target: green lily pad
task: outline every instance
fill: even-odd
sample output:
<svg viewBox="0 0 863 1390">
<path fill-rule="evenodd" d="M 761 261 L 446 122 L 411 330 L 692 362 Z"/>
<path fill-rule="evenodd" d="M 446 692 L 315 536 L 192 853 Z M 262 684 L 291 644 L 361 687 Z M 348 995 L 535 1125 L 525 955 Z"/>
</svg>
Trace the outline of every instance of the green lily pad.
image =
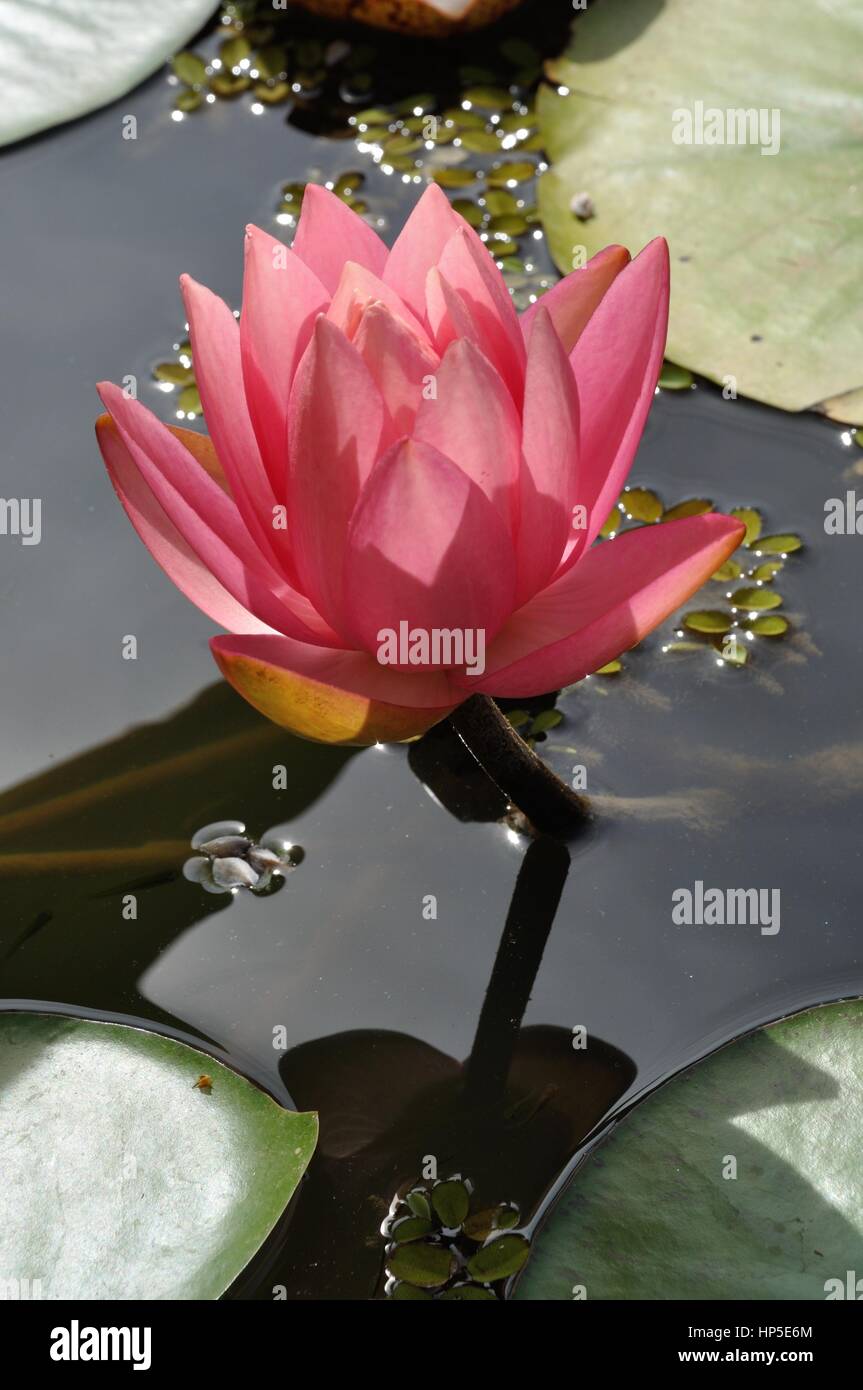
<svg viewBox="0 0 863 1390">
<path fill-rule="evenodd" d="M 32 0 L 4 0 L 0 10 L 0 69 L 3 75 L 3 99 L 0 105 L 0 146 L 86 114 L 122 96 L 162 66 L 168 54 L 182 50 L 213 12 L 213 0 L 149 0 L 143 7 L 139 0 L 51 0 L 51 5 L 34 5 Z M 202 80 L 197 65 L 191 78 L 178 74 L 191 85 Z M 118 112 L 117 127 L 120 132 L 122 117 Z"/>
<path fill-rule="evenodd" d="M 761 1031 L 713 1055 L 636 1108 L 587 1163 L 539 1236 L 517 1296 L 530 1299 L 569 1299 L 581 1288 L 589 1299 L 823 1300 L 845 1285 L 848 1270 L 859 1270 L 863 1243 L 863 1179 L 859 1159 L 859 1138 L 863 1121 L 863 1002 L 855 1001 L 813 1010 Z"/>
<path fill-rule="evenodd" d="M 467 1270 L 471 1277 L 479 1282 L 486 1283 L 509 1277 L 518 1271 L 525 1263 L 530 1252 L 530 1243 L 522 1234 L 506 1233 L 500 1236 L 493 1237 L 474 1254 L 467 1263 Z"/>
<path fill-rule="evenodd" d="M 426 1192 L 420 1189 L 415 1189 L 408 1193 L 405 1198 L 405 1203 L 414 1215 L 428 1220 L 431 1216 L 431 1207 Z"/>
<path fill-rule="evenodd" d="M 695 610 L 684 615 L 683 620 L 684 627 L 696 632 L 707 634 L 722 634 L 728 631 L 734 623 L 730 615 L 720 610 Z"/>
<path fill-rule="evenodd" d="M 746 529 L 742 544 L 751 548 L 761 535 L 763 523 L 761 515 L 755 509 L 744 507 L 738 507 L 731 510 L 730 515 L 744 524 Z"/>
<path fill-rule="evenodd" d="M 662 516 L 662 521 L 668 521 L 693 516 L 705 514 L 713 510 L 713 504 L 710 500 L 699 498 L 691 498 L 683 501 L 665 510 Z"/>
<path fill-rule="evenodd" d="M 803 543 L 800 537 L 794 534 L 778 534 L 759 538 L 758 542 L 753 548 L 764 554 L 783 554 L 792 553 L 800 549 Z"/>
<path fill-rule="evenodd" d="M 14 1013 L 0 1016 L 0 1228 L 3 1232 L 5 1277 L 41 1279 L 43 1298 L 69 1300 L 207 1300 L 219 1298 L 268 1236 L 296 1189 L 317 1143 L 317 1116 L 286 1111 L 262 1091 L 209 1056 L 177 1041 L 132 1027 L 62 1017 Z"/>
<path fill-rule="evenodd" d="M 668 390 L 688 390 L 693 384 L 693 375 L 687 368 L 679 366 L 672 362 L 665 361 L 662 366 L 658 383 L 660 388 Z"/>
<path fill-rule="evenodd" d="M 663 505 L 657 495 L 649 489 L 635 487 L 625 491 L 621 496 L 620 501 L 625 510 L 626 514 L 636 520 L 647 522 L 656 522 L 663 514 Z"/>
<path fill-rule="evenodd" d="M 754 581 L 770 582 L 775 578 L 776 574 L 782 571 L 784 567 L 782 561 L 768 561 L 756 567 L 752 572 L 752 577 Z"/>
<path fill-rule="evenodd" d="M 740 577 L 742 570 L 741 565 L 736 561 L 732 559 L 727 561 L 716 571 L 712 574 L 711 579 L 718 582 L 727 582 L 735 580 Z"/>
<path fill-rule="evenodd" d="M 467 130 L 460 137 L 463 148 L 472 153 L 498 153 L 501 148 L 500 140 L 493 132 L 482 130 Z"/>
<path fill-rule="evenodd" d="M 597 675 L 608 676 L 619 674 L 622 669 L 622 664 L 619 658 L 616 658 L 596 670 L 593 674 Z"/>
<path fill-rule="evenodd" d="M 745 587 L 733 592 L 731 599 L 732 604 L 738 609 L 757 610 L 768 610 L 781 606 L 782 598 L 775 590 L 762 587 Z"/>
<path fill-rule="evenodd" d="M 411 1215 L 394 1224 L 392 1231 L 392 1238 L 397 1244 L 401 1244 L 423 1238 L 430 1234 L 433 1229 L 432 1220 L 419 1215 Z"/>
<path fill-rule="evenodd" d="M 523 182 L 535 176 L 537 172 L 536 166 L 528 161 L 509 161 L 501 164 L 487 174 L 487 182 L 494 187 L 505 187 L 513 183 Z"/>
<path fill-rule="evenodd" d="M 772 637 L 783 636 L 788 630 L 790 624 L 784 616 L 776 614 L 767 614 L 747 621 L 742 624 L 746 629 L 760 636 Z"/>
<path fill-rule="evenodd" d="M 446 1283 L 455 1272 L 457 1265 L 456 1257 L 448 1247 L 417 1241 L 397 1246 L 386 1258 L 387 1271 L 394 1277 L 418 1288 L 436 1288 Z"/>
<path fill-rule="evenodd" d="M 460 1228 L 468 1214 L 470 1206 L 470 1194 L 464 1183 L 456 1179 L 438 1182 L 431 1191 L 431 1201 L 433 1208 L 443 1227 L 450 1230 Z"/>
<path fill-rule="evenodd" d="M 793 0 L 772 0 L 768 25 L 754 23 L 751 0 L 706 5 L 696 0 L 622 0 L 594 5 L 574 25 L 568 51 L 548 67 L 553 84 L 542 88 L 537 105 L 552 169 L 540 182 L 540 203 L 553 254 L 561 269 L 570 271 L 575 243 L 592 254 L 613 241 L 637 250 L 659 233 L 669 239 L 673 270 L 668 356 L 720 384 L 731 373 L 736 391 L 785 409 L 800 410 L 828 401 L 834 418 L 863 423 L 863 323 L 857 309 L 856 281 L 863 248 L 863 90 L 859 74 L 863 19 L 858 0 L 835 0 L 812 9 Z M 735 110 L 762 112 L 762 129 L 745 142 L 699 143 L 714 111 L 719 112 L 725 137 Z M 569 208 L 574 195 L 588 190 L 597 210 L 590 222 L 576 222 Z"/>
<path fill-rule="evenodd" d="M 477 171 L 464 168 L 445 168 L 435 171 L 433 177 L 435 182 L 443 188 L 465 187 L 475 182 L 477 178 Z"/>
</svg>

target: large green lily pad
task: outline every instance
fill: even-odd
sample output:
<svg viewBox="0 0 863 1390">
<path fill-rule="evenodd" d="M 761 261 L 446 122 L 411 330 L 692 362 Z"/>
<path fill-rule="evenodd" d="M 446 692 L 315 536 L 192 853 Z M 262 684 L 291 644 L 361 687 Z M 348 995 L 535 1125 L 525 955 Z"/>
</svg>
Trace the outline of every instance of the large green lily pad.
<svg viewBox="0 0 863 1390">
<path fill-rule="evenodd" d="M 292 1196 L 316 1146 L 317 1115 L 290 1113 L 249 1082 L 195 1048 L 128 1026 L 14 1012 L 0 1017 L 0 1231 L 2 1235 L 2 1276 L 9 1296 L 78 1300 L 211 1300 L 220 1296 L 264 1241 Z"/>
<path fill-rule="evenodd" d="M 0 146 L 18 140 L 54 125 L 88 113 L 129 92 L 193 37 L 216 8 L 214 0 L 83 0 L 59 0 L 38 4 L 31 0 L 0 0 Z M 118 140 L 122 134 L 118 115 Z"/>
<path fill-rule="evenodd" d="M 860 1163 L 860 1137 L 863 1130 L 863 1001 L 820 1008 L 764 1030 L 725 1049 L 678 1078 L 628 1116 L 586 1164 L 537 1241 L 518 1296 L 530 1299 L 690 1299 L 821 1300 L 847 1285 L 848 1270 L 863 1276 L 863 1174 Z"/>
<path fill-rule="evenodd" d="M 613 241 L 638 249 L 658 233 L 668 237 L 672 259 L 672 297 L 668 357 L 720 383 L 732 375 L 738 392 L 792 411 L 821 405 L 836 419 L 863 422 L 863 320 L 859 308 L 859 269 L 863 255 L 863 84 L 860 79 L 863 9 L 857 0 L 831 0 L 830 5 L 801 5 L 798 0 L 772 0 L 769 6 L 753 7 L 751 0 L 600 0 L 575 23 L 568 52 L 550 64 L 549 75 L 568 95 L 549 87 L 541 93 L 538 109 L 553 169 L 541 180 L 539 206 L 557 264 L 569 272 L 575 245 L 591 254 Z M 760 144 L 677 144 L 673 140 L 674 112 L 701 109 L 779 111 L 779 153 L 762 155 Z M 570 210 L 572 198 L 586 191 L 594 201 L 595 217 L 580 222 Z"/>
</svg>

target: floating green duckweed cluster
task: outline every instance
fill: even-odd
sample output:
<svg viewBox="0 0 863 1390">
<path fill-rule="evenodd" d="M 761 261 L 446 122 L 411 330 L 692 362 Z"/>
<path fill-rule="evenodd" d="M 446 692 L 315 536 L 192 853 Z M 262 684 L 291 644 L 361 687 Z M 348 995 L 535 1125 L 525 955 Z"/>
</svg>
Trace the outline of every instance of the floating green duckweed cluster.
<svg viewBox="0 0 863 1390">
<path fill-rule="evenodd" d="M 152 369 L 152 374 L 160 390 L 174 397 L 174 412 L 177 420 L 192 422 L 202 417 L 202 407 L 192 363 L 191 343 L 186 337 L 173 344 L 175 359 L 157 362 Z"/>
<path fill-rule="evenodd" d="M 207 40 L 207 52 L 183 51 L 171 60 L 170 80 L 181 87 L 173 102 L 177 121 L 215 101 L 245 95 L 255 115 L 270 106 L 289 106 L 288 120 L 321 134 L 353 135 L 358 153 L 389 175 L 411 184 L 436 181 L 489 248 L 508 281 L 518 309 L 526 308 L 556 280 L 545 252 L 533 185 L 544 164 L 533 99 L 542 71 L 542 53 L 526 40 L 512 35 L 486 55 L 488 65 L 462 64 L 455 73 L 440 69 L 437 91 L 388 98 L 387 42 L 324 41 L 309 34 L 297 17 L 275 16 L 269 5 L 251 3 L 227 4 L 220 17 L 217 41 Z M 294 225 L 302 203 L 303 181 L 285 182 L 275 216 L 280 225 Z M 355 195 L 365 175 L 349 171 L 329 185 L 360 215 L 369 212 L 369 203 Z"/>
<path fill-rule="evenodd" d="M 387 1296 L 395 1300 L 498 1301 L 503 1297 L 503 1282 L 521 1269 L 529 1256 L 530 1244 L 526 1236 L 515 1230 L 521 1218 L 517 1206 L 508 1202 L 491 1208 L 475 1209 L 471 1182 L 457 1175 L 428 1186 L 422 1184 L 395 1198 L 380 1232 L 386 1241 Z"/>
<path fill-rule="evenodd" d="M 712 575 L 710 583 L 719 587 L 716 601 L 711 607 L 688 610 L 682 616 L 675 640 L 664 645 L 663 652 L 694 650 L 705 644 L 716 650 L 720 663 L 740 667 L 748 662 L 755 637 L 779 638 L 790 631 L 789 619 L 775 612 L 784 602 L 775 582 L 789 557 L 802 548 L 802 539 L 794 533 L 765 534 L 762 513 L 751 507 L 735 507 L 728 513 L 744 523 L 746 529 L 741 548 Z M 715 511 L 713 501 L 695 497 L 666 508 L 655 490 L 635 486 L 624 491 L 601 529 L 600 536 L 607 540 L 625 530 Z M 596 674 L 610 674 L 621 669 L 619 660 Z"/>
</svg>

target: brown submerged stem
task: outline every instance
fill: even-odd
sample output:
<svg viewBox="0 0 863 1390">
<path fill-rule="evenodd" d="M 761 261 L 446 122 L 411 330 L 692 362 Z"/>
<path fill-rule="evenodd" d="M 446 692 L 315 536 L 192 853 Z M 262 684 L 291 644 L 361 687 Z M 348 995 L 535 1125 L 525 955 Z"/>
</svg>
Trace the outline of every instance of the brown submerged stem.
<svg viewBox="0 0 863 1390">
<path fill-rule="evenodd" d="M 507 799 L 522 812 L 538 832 L 559 838 L 573 832 L 588 819 L 588 804 L 559 778 L 533 751 L 509 723 L 490 696 L 474 694 L 450 715 L 450 722 L 468 750 Z"/>
</svg>

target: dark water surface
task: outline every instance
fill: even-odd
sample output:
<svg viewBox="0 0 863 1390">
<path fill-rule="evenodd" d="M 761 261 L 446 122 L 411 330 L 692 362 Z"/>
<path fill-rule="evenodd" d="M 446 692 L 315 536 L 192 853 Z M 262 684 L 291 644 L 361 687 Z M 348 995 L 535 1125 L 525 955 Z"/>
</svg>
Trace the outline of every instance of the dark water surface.
<svg viewBox="0 0 863 1390">
<path fill-rule="evenodd" d="M 818 1002 L 863 993 L 859 903 L 862 760 L 859 541 L 823 534 L 824 501 L 856 483 L 838 427 L 722 398 L 713 388 L 658 396 L 632 478 L 673 502 L 692 495 L 763 508 L 769 531 L 798 531 L 807 545 L 786 567 L 781 586 L 794 633 L 780 642 L 759 641 L 744 670 L 718 665 L 712 649 L 663 654 L 673 623 L 627 658 L 620 678 L 594 678 L 560 698 L 565 717 L 541 749 L 562 775 L 583 762 L 598 817 L 567 849 L 526 840 L 494 819 L 501 807 L 441 731 L 416 749 L 331 750 L 301 743 L 265 722 L 219 681 L 206 645 L 212 627 L 172 586 L 138 543 L 111 490 L 93 439 L 97 379 L 137 374 L 145 401 L 160 405 L 148 375 L 183 327 L 175 277 L 186 270 L 238 304 L 245 222 L 269 227 L 284 179 L 332 175 L 356 160 L 349 149 L 225 104 L 175 125 L 161 78 L 105 112 L 3 156 L 3 495 L 43 498 L 41 545 L 0 537 L 3 638 L 0 989 L 6 1007 L 26 1002 L 148 1023 L 205 1044 L 290 1104 L 322 1112 L 322 1140 L 308 1178 L 270 1247 L 238 1284 L 237 1296 L 270 1298 L 277 1282 L 293 1297 L 371 1297 L 382 1290 L 380 1224 L 396 1188 L 419 1179 L 425 1156 L 473 1178 L 484 1204 L 513 1200 L 533 1219 L 589 1136 L 676 1071 L 748 1029 Z M 256 835 L 277 825 L 307 856 L 273 898 L 214 898 L 179 876 L 191 836 L 203 823 L 239 816 Z M 782 929 L 763 936 L 757 926 L 674 926 L 670 895 L 700 879 L 708 886 L 779 888 Z M 393 234 L 404 216 L 398 185 L 380 175 L 376 196 Z M 139 140 L 121 139 L 123 113 L 138 114 Z M 121 896 L 138 894 L 138 920 L 122 919 Z M 592 1040 L 585 1053 L 570 1045 L 579 1024 Z M 121 658 L 126 635 L 138 638 L 138 660 Z M 287 767 L 287 789 L 273 790 L 273 766 Z M 289 1051 L 274 1049 L 274 1029 L 285 1026 Z M 437 919 L 423 917 L 426 896 L 437 898 Z"/>
</svg>

